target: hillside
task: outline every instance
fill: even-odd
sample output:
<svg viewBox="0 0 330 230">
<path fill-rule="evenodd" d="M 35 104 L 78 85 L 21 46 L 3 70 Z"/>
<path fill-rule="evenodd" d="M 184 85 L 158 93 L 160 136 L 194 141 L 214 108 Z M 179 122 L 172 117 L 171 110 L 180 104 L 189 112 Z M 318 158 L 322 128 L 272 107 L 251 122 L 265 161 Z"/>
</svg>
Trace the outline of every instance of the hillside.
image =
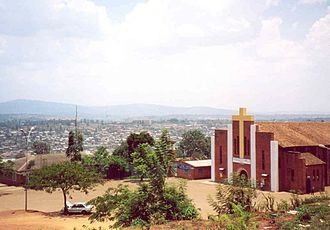
<svg viewBox="0 0 330 230">
<path fill-rule="evenodd" d="M 148 104 L 130 104 L 126 105 L 98 106 L 84 106 L 78 105 L 79 118 L 98 119 L 123 119 L 130 118 L 153 117 L 189 116 L 228 116 L 233 114 L 233 110 L 220 109 L 209 107 L 183 107 L 167 106 Z M 21 114 L 30 115 L 28 114 L 58 117 L 74 117 L 75 113 L 75 105 L 71 104 L 51 102 L 31 100 L 14 100 L 12 101 L 4 102 L 0 103 L 0 114 L 23 115 Z"/>
</svg>

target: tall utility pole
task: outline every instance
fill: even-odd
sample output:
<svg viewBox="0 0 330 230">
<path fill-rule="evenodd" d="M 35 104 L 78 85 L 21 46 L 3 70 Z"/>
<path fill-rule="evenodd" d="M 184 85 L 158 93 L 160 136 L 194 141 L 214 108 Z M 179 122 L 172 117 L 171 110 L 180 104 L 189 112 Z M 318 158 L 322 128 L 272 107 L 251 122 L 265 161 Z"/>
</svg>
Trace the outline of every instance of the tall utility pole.
<svg viewBox="0 0 330 230">
<path fill-rule="evenodd" d="M 23 134 L 25 138 L 26 149 L 25 164 L 25 195 L 25 211 L 27 211 L 27 184 L 29 179 L 28 166 L 28 158 L 29 144 L 29 140 L 32 130 L 33 132 L 34 127 L 31 127 L 28 133 L 27 133 L 22 129 L 19 130 L 23 133 Z"/>
<path fill-rule="evenodd" d="M 78 132 L 77 127 L 77 106 L 76 104 L 76 108 L 75 121 L 75 132 L 77 136 L 77 130 Z"/>
</svg>

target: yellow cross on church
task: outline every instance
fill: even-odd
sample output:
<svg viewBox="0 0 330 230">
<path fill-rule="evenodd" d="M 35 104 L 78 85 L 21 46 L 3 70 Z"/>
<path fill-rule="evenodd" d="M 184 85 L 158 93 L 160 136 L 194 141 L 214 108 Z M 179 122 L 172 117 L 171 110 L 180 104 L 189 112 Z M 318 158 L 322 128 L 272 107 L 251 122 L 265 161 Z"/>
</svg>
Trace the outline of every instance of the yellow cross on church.
<svg viewBox="0 0 330 230">
<path fill-rule="evenodd" d="M 233 115 L 232 118 L 233 121 L 239 121 L 239 152 L 240 158 L 244 158 L 244 121 L 254 121 L 254 117 L 251 115 L 246 115 L 246 108 L 240 108 L 239 111 L 239 115 Z"/>
</svg>

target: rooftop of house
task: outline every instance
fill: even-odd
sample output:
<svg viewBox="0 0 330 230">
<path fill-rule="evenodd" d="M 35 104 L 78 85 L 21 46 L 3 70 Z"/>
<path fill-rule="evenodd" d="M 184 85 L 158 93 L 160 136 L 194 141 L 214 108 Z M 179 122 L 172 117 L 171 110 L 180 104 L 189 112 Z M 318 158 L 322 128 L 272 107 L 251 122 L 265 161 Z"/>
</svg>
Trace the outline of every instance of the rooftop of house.
<svg viewBox="0 0 330 230">
<path fill-rule="evenodd" d="M 312 154 L 307 152 L 303 152 L 305 153 L 300 153 L 300 159 L 304 159 L 305 161 L 305 165 L 307 166 L 316 165 L 325 164 L 325 162 L 324 162 L 320 159 Z"/>
<path fill-rule="evenodd" d="M 183 161 L 186 163 L 194 167 L 204 167 L 211 166 L 211 160 L 209 159 L 207 160 L 199 160 Z"/>
<path fill-rule="evenodd" d="M 69 160 L 66 155 L 67 154 L 61 153 L 57 154 L 47 154 L 33 155 L 29 155 L 27 159 L 27 164 L 26 163 L 26 157 L 20 158 L 14 161 L 14 169 L 18 172 L 24 172 L 26 169 L 26 165 L 31 165 L 30 166 L 30 169 L 37 169 L 56 163 L 64 162 Z"/>
<path fill-rule="evenodd" d="M 303 146 L 315 146 L 321 144 L 330 145 L 330 122 L 258 122 L 258 131 L 265 132 L 269 132 L 274 133 L 274 139 L 277 140 L 282 147 Z"/>
</svg>

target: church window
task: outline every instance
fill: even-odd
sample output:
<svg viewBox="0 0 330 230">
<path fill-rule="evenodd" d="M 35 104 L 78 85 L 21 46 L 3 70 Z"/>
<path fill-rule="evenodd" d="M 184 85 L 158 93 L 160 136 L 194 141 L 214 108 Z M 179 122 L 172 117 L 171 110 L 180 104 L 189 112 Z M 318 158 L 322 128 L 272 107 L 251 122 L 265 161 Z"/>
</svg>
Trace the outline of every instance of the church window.
<svg viewBox="0 0 330 230">
<path fill-rule="evenodd" d="M 319 170 L 316 171 L 317 180 L 319 181 Z"/>
<path fill-rule="evenodd" d="M 222 150 L 222 146 L 220 146 L 220 163 L 221 165 L 223 161 Z"/>
<path fill-rule="evenodd" d="M 237 141 L 235 137 L 234 140 L 234 153 L 235 155 L 237 151 L 236 148 L 237 146 L 236 141 Z"/>
<path fill-rule="evenodd" d="M 278 158 L 279 168 L 281 168 L 281 157 Z"/>
<path fill-rule="evenodd" d="M 294 181 L 294 169 L 291 169 L 291 181 Z"/>
<path fill-rule="evenodd" d="M 315 170 L 313 170 L 313 180 L 315 180 Z"/>
<path fill-rule="evenodd" d="M 262 152 L 262 170 L 265 170 L 265 154 L 263 149 Z"/>
</svg>

